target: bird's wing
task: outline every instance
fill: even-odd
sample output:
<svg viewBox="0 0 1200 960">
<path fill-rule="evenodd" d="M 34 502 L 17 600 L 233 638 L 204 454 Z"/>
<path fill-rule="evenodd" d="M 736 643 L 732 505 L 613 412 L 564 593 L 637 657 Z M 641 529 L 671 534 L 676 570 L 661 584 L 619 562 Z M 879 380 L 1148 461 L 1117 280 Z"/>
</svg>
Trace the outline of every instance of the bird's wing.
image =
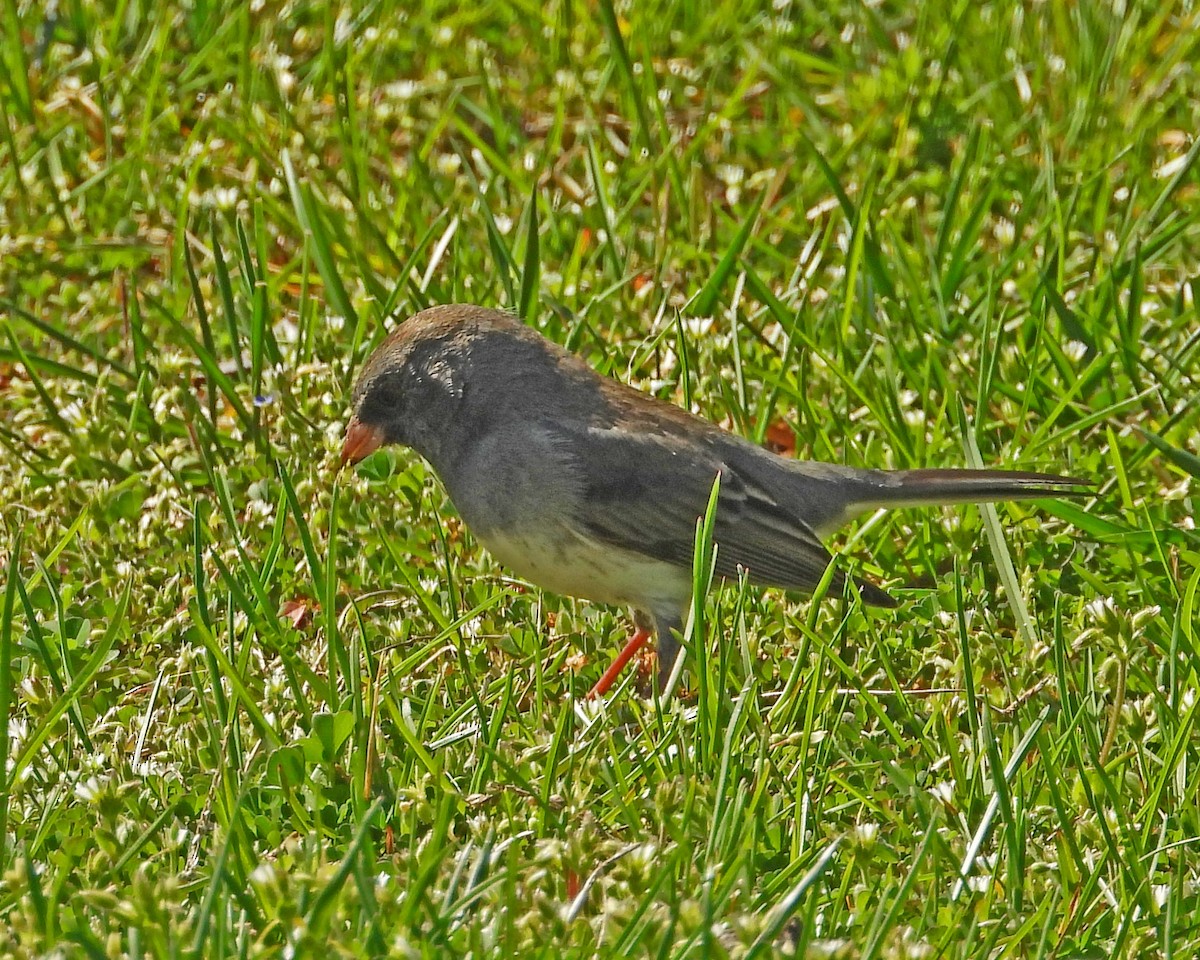
<svg viewBox="0 0 1200 960">
<path fill-rule="evenodd" d="M 783 507 L 767 488 L 746 471 L 731 466 L 716 443 L 689 441 L 668 432 L 642 432 L 565 423 L 550 427 L 558 447 L 576 467 L 581 486 L 576 521 L 589 536 L 685 567 L 692 563 L 697 518 L 704 516 L 714 480 L 719 472 L 721 480 L 714 530 L 717 549 L 716 573 L 735 578 L 743 568 L 753 582 L 790 589 L 813 589 L 823 576 L 831 556 L 805 520 Z M 876 588 L 869 602 L 887 602 L 889 598 Z M 838 573 L 833 584 L 840 587 L 843 577 Z"/>
</svg>

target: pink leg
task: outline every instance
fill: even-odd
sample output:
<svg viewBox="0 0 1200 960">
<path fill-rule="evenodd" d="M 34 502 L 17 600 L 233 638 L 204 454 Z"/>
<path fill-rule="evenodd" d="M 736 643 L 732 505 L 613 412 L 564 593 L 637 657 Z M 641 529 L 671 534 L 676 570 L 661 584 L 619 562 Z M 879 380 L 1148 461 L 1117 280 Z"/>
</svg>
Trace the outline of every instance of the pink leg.
<svg viewBox="0 0 1200 960">
<path fill-rule="evenodd" d="M 587 695 L 587 699 L 592 700 L 604 695 L 613 684 L 629 661 L 645 644 L 651 635 L 651 630 L 638 626 L 633 635 L 613 662 Z"/>
</svg>

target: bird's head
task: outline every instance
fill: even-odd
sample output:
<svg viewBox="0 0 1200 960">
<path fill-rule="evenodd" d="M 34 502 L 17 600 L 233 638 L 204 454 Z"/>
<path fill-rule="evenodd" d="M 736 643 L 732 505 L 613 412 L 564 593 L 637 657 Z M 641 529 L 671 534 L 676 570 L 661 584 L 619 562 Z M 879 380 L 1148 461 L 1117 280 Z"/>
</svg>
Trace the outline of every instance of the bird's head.
<svg viewBox="0 0 1200 960">
<path fill-rule="evenodd" d="M 437 461 L 439 452 L 448 452 L 449 439 L 470 435 L 460 427 L 450 430 L 461 417 L 460 409 L 471 366 L 479 364 L 473 349 L 480 340 L 497 334 L 508 336 L 521 326 L 506 313 L 468 305 L 448 305 L 429 308 L 402 322 L 369 356 L 358 375 L 352 392 L 351 413 L 340 458 L 342 465 L 357 463 L 385 444 L 409 445 L 428 460 Z"/>
<path fill-rule="evenodd" d="M 446 427 L 463 395 L 461 367 L 468 349 L 470 316 L 465 309 L 449 306 L 426 310 L 401 323 L 373 352 L 363 366 L 353 387 L 350 418 L 340 458 L 342 465 L 357 463 L 385 444 L 409 445 L 428 458 L 436 444 L 436 435 Z"/>
</svg>

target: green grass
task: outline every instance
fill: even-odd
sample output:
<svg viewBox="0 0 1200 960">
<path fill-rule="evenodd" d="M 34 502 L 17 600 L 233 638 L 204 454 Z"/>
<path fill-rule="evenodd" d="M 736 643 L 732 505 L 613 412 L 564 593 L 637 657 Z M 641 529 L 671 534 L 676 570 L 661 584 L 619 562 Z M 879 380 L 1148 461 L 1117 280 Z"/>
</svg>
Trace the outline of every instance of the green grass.
<svg viewBox="0 0 1200 960">
<path fill-rule="evenodd" d="M 1200 646 L 1193 486 L 1200 475 L 1200 382 L 1197 14 L 1184 4 L 1035 3 L 709 5 L 574 3 L 171 4 L 6 1 L 0 7 L 0 562 L 0 771 L 0 954 L 97 956 L 442 955 L 705 957 L 1190 957 L 1200 952 Z M 794 435 L 798 455 L 871 466 L 1014 465 L 1099 479 L 1094 499 L 872 516 L 835 541 L 857 573 L 883 578 L 904 604 L 895 613 L 716 584 L 694 619 L 682 700 L 644 700 L 629 677 L 600 709 L 582 698 L 626 636 L 624 612 L 552 596 L 507 578 L 472 541 L 426 467 L 403 450 L 376 455 L 351 474 L 334 472 L 354 370 L 392 321 L 450 300 L 508 306 L 606 371 L 754 437 Z"/>
</svg>

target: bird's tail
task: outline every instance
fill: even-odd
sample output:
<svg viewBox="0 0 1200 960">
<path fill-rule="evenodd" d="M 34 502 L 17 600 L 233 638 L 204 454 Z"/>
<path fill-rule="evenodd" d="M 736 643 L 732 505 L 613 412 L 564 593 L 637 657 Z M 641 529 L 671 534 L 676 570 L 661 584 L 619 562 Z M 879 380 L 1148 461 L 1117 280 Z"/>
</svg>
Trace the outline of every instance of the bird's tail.
<svg viewBox="0 0 1200 960">
<path fill-rule="evenodd" d="M 901 471 L 861 471 L 850 506 L 857 512 L 883 507 L 897 507 L 939 504 L 955 504 L 1086 495 L 1095 484 L 1090 480 L 1044 473 L 983 469 L 917 469 Z"/>
<path fill-rule="evenodd" d="M 1046 473 L 985 469 L 920 469 L 895 471 L 865 470 L 813 461 L 792 461 L 794 473 L 805 479 L 797 485 L 797 498 L 803 501 L 804 517 L 815 532 L 823 536 L 855 517 L 874 509 L 989 502 L 1011 500 L 1087 496 L 1096 482 L 1079 478 Z M 855 578 L 864 602 L 877 606 L 896 606 L 896 601 L 880 588 L 867 581 Z M 838 572 L 832 585 L 840 590 L 845 578 Z"/>
<path fill-rule="evenodd" d="M 897 471 L 867 470 L 815 462 L 793 461 L 795 470 L 809 481 L 824 481 L 822 495 L 809 498 L 805 516 L 818 533 L 825 535 L 855 517 L 874 509 L 1079 496 L 1087 496 L 1095 485 L 1093 481 L 1055 474 L 987 469 L 922 469 Z"/>
</svg>

